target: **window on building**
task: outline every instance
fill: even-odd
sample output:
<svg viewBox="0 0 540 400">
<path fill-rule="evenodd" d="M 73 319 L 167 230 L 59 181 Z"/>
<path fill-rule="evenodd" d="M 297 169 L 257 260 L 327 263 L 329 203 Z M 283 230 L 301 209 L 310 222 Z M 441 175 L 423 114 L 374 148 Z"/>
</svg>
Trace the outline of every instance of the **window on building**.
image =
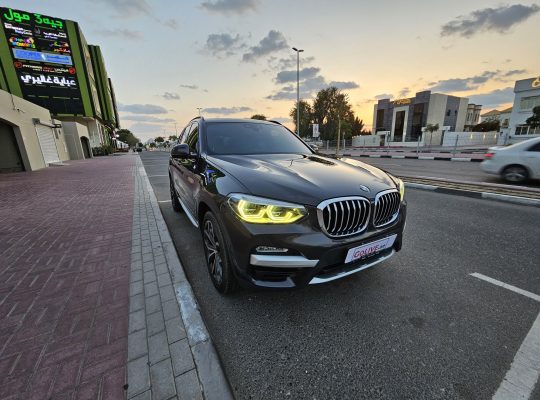
<svg viewBox="0 0 540 400">
<path fill-rule="evenodd" d="M 376 126 L 377 130 L 380 130 L 380 128 L 384 128 L 384 109 L 380 109 L 378 110 L 377 111 L 376 122 Z"/>
<path fill-rule="evenodd" d="M 455 110 L 454 113 L 455 116 L 457 116 L 458 112 L 458 110 Z"/>
<path fill-rule="evenodd" d="M 527 125 L 517 125 L 516 128 L 515 135 L 527 135 L 529 130 L 529 126 Z"/>
<path fill-rule="evenodd" d="M 528 97 L 525 97 L 521 98 L 520 103 L 520 109 L 523 110 L 531 110 L 535 107 L 540 105 L 540 96 L 532 96 Z"/>
<path fill-rule="evenodd" d="M 447 110 L 446 116 L 450 116 L 451 112 L 451 110 Z"/>
<path fill-rule="evenodd" d="M 416 142 L 421 135 L 421 129 L 423 125 L 424 107 L 424 103 L 420 103 L 413 106 L 412 125 L 410 140 Z"/>
</svg>

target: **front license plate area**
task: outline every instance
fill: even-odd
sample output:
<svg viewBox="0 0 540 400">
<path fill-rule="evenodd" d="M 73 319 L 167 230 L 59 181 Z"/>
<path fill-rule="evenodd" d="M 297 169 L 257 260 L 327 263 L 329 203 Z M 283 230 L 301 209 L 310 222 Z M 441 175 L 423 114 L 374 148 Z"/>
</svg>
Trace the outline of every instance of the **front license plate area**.
<svg viewBox="0 0 540 400">
<path fill-rule="evenodd" d="M 350 249 L 349 250 L 345 259 L 345 264 L 367 258 L 375 255 L 380 252 L 393 246 L 394 242 L 397 237 L 397 234 L 394 234 L 385 238 L 372 242 Z"/>
</svg>

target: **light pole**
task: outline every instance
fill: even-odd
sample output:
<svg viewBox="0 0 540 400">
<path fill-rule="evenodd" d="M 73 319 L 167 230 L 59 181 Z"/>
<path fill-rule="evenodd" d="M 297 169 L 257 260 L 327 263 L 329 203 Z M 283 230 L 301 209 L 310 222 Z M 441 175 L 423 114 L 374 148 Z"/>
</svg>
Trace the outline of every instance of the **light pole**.
<svg viewBox="0 0 540 400">
<path fill-rule="evenodd" d="M 296 133 L 299 137 L 300 129 L 300 107 L 299 100 L 300 102 L 299 89 L 299 57 L 300 53 L 304 51 L 303 49 L 298 49 L 295 47 L 291 48 L 297 53 L 297 126 Z"/>
</svg>

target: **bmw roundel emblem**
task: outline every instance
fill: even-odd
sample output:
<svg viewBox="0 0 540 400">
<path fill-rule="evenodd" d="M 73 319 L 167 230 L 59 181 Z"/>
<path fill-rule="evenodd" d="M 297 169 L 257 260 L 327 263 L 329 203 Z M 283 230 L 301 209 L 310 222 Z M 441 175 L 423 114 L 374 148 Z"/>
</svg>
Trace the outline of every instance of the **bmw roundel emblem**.
<svg viewBox="0 0 540 400">
<path fill-rule="evenodd" d="M 370 192 L 370 190 L 367 186 L 361 185 L 359 186 L 362 191 L 366 192 Z"/>
</svg>

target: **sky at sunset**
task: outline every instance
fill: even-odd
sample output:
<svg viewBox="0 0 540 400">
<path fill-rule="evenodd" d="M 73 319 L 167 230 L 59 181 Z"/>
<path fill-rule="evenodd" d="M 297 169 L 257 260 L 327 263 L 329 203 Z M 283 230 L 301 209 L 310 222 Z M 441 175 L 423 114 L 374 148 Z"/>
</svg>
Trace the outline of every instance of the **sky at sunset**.
<svg viewBox="0 0 540 400">
<path fill-rule="evenodd" d="M 334 85 L 348 93 L 353 109 L 369 128 L 372 122 L 373 106 L 377 98 L 414 96 L 417 91 L 426 90 L 469 97 L 471 102 L 483 104 L 483 111 L 512 105 L 514 81 L 540 75 L 540 5 L 533 2 L 502 3 L 494 0 L 478 1 L 412 0 L 408 1 L 314 0 L 74 0 L 70 2 L 55 0 L 0 0 L 0 5 L 78 21 L 88 42 L 101 46 L 109 75 L 115 87 L 122 127 L 131 129 L 140 139 L 175 134 L 175 121 L 179 130 L 203 108 L 203 115 L 209 117 L 249 117 L 257 112 L 292 126 L 289 113 L 296 98 L 296 54 L 290 47 L 301 47 L 301 99 L 311 100 L 319 89 Z"/>
</svg>

